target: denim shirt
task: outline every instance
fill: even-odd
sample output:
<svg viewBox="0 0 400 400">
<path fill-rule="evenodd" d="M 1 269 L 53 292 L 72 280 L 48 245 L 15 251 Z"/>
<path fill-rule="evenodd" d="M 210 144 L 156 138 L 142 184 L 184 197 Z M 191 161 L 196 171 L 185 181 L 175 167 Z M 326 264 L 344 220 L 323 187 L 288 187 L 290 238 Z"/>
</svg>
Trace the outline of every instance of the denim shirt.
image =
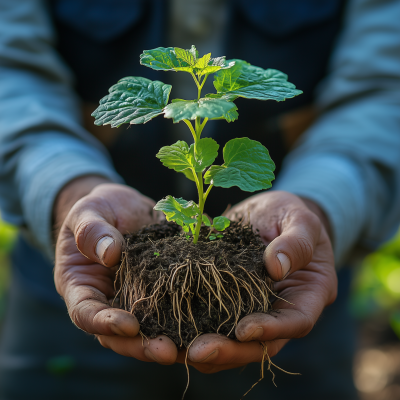
<svg viewBox="0 0 400 400">
<path fill-rule="evenodd" d="M 356 245 L 374 248 L 392 235 L 397 228 L 400 215 L 400 133 L 400 53 L 398 49 L 400 30 L 398 19 L 400 5 L 397 1 L 351 0 L 341 20 L 341 3 L 337 1 L 280 1 L 237 0 L 231 2 L 228 28 L 224 46 L 227 57 L 243 58 L 256 65 L 282 69 L 305 94 L 287 102 L 265 106 L 241 103 L 238 111 L 245 116 L 233 125 L 232 135 L 262 137 L 267 124 L 258 118 L 255 125 L 247 125 L 252 119 L 252 112 L 270 119 L 291 109 L 312 103 L 319 111 L 318 118 L 285 157 L 274 189 L 286 190 L 313 200 L 326 212 L 333 229 L 335 253 L 338 265 Z M 51 241 L 51 210 L 56 195 L 65 184 L 76 177 L 89 174 L 103 175 L 115 181 L 121 181 L 120 174 L 126 174 L 126 181 L 144 191 L 138 175 L 125 173 L 133 162 L 154 145 L 169 141 L 155 134 L 160 122 L 138 128 L 150 136 L 139 152 L 135 147 L 141 134 L 124 135 L 108 150 L 82 127 L 80 101 L 97 102 L 109 86 L 122 76 L 139 75 L 159 79 L 156 72 L 138 66 L 138 55 L 144 49 L 165 45 L 164 2 L 155 0 L 147 2 L 122 0 L 112 2 L 21 0 L 3 0 L 0 5 L 0 207 L 4 219 L 21 227 L 36 245 L 51 258 L 54 252 Z M 109 151 L 116 159 L 122 153 L 124 162 L 116 163 L 118 174 L 112 164 Z M 78 12 L 90 16 L 84 23 L 71 17 Z M 117 12 L 117 5 L 132 7 L 123 15 Z M 104 14 L 109 22 L 104 24 Z"/>
</svg>

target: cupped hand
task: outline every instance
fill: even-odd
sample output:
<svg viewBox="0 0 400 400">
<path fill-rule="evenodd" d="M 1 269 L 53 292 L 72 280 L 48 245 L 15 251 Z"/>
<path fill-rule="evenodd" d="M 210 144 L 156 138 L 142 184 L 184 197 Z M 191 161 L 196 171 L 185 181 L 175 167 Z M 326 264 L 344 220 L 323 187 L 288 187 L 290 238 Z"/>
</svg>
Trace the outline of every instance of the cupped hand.
<svg viewBox="0 0 400 400">
<path fill-rule="evenodd" d="M 272 191 L 254 196 L 233 207 L 227 215 L 230 219 L 243 219 L 257 229 L 263 241 L 268 245 L 264 254 L 264 263 L 270 277 L 275 282 L 274 289 L 282 299 L 277 299 L 273 304 L 271 314 L 254 313 L 243 318 L 238 324 L 235 331 L 238 341 L 231 340 L 221 335 L 211 334 L 202 335 L 194 341 L 188 352 L 188 362 L 204 374 L 242 366 L 252 362 L 260 362 L 264 354 L 260 342 L 264 343 L 271 358 L 292 338 L 299 338 L 308 334 L 316 323 L 324 308 L 335 300 L 337 292 L 337 280 L 331 243 L 328 233 L 329 228 L 326 218 L 316 204 L 286 192 Z M 178 357 L 179 362 L 184 362 L 185 353 L 181 351 Z"/>
<path fill-rule="evenodd" d="M 133 315 L 126 311 L 111 306 L 115 294 L 114 289 L 115 265 L 119 263 L 124 243 L 123 234 L 137 230 L 146 224 L 157 222 L 158 216 L 153 210 L 154 202 L 133 189 L 123 185 L 108 183 L 95 184 L 93 190 L 75 203 L 68 213 L 65 211 L 68 201 L 64 202 L 61 200 L 72 198 L 82 192 L 82 187 L 87 187 L 92 182 L 84 179 L 67 187 L 61 195 L 60 205 L 55 207 L 55 220 L 59 219 L 58 215 L 62 215 L 63 222 L 57 239 L 54 277 L 57 291 L 64 299 L 70 316 L 75 325 L 86 332 L 96 335 L 102 345 L 120 354 L 144 361 L 154 361 L 164 364 L 171 364 L 175 362 L 177 355 L 176 345 L 164 335 L 144 342 L 139 334 L 139 323 Z"/>
</svg>

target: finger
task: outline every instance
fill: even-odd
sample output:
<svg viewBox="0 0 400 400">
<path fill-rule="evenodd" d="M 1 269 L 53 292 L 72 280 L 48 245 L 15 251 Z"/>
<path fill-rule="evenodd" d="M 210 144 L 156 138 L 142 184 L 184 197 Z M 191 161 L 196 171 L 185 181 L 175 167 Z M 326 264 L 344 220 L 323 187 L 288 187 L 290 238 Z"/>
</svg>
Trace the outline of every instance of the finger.
<svg viewBox="0 0 400 400">
<path fill-rule="evenodd" d="M 314 250 L 320 240 L 321 230 L 321 223 L 318 217 L 310 211 L 304 208 L 298 208 L 286 215 L 280 223 L 281 230 L 279 235 L 269 244 L 264 253 L 264 263 L 271 278 L 275 281 L 279 281 L 285 278 L 291 273 L 303 268 L 311 262 Z"/>
<path fill-rule="evenodd" d="M 88 198 L 78 202 L 74 207 L 73 212 L 70 213 L 71 216 L 67 223 L 74 234 L 77 248 L 84 255 L 93 261 L 100 263 L 108 267 L 112 267 L 120 261 L 121 254 L 124 244 L 124 240 L 122 235 L 115 226 L 116 223 L 114 213 L 106 203 L 97 198 L 92 199 Z"/>
<path fill-rule="evenodd" d="M 243 342 L 255 340 L 264 341 L 269 341 L 279 339 L 299 338 L 304 336 L 310 332 L 314 324 L 314 321 L 300 311 L 292 309 L 284 309 L 270 314 L 256 313 L 244 317 L 238 324 L 235 331 L 236 336 L 239 341 Z"/>
<path fill-rule="evenodd" d="M 110 307 L 106 296 L 99 289 L 86 285 L 84 280 L 83 283 L 76 286 L 69 284 L 66 288 L 64 297 L 71 319 L 77 327 L 89 333 L 100 335 L 117 335 L 129 337 L 133 337 L 137 335 L 139 331 L 139 323 L 135 316 L 126 311 L 119 309 Z M 100 269 L 105 267 L 98 266 Z"/>
<path fill-rule="evenodd" d="M 171 339 L 164 335 L 159 336 L 154 339 L 150 339 L 142 338 L 140 335 L 132 338 L 113 336 L 99 336 L 97 337 L 102 346 L 108 348 L 121 355 L 134 358 L 142 361 L 151 362 L 155 362 L 166 365 L 170 365 L 176 362 L 177 355 L 178 351 Z"/>
<path fill-rule="evenodd" d="M 274 310 L 269 314 L 252 314 L 245 317 L 239 322 L 236 328 L 236 335 L 238 339 L 242 341 L 253 340 L 265 340 L 286 339 L 303 337 L 311 331 L 321 314 L 325 306 L 331 303 L 334 299 L 336 295 L 337 280 L 334 268 L 326 263 L 320 263 L 316 264 L 313 262 L 308 265 L 309 270 L 296 271 L 283 281 L 275 284 L 275 288 L 279 293 L 279 297 L 273 304 Z"/>
<path fill-rule="evenodd" d="M 191 363 L 209 364 L 218 365 L 228 365 L 247 364 L 253 362 L 260 362 L 263 356 L 263 349 L 259 342 L 239 342 L 232 340 L 225 336 L 217 334 L 205 334 L 195 340 L 189 350 L 188 357 Z M 287 341 L 283 340 L 265 342 L 270 358 L 277 354 Z"/>
</svg>

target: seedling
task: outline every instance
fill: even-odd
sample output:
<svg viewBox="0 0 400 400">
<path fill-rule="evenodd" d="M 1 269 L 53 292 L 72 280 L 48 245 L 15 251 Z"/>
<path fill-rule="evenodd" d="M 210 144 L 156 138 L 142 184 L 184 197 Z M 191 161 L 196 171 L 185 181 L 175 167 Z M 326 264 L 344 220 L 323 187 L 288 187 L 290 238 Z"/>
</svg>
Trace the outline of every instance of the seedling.
<svg viewBox="0 0 400 400">
<path fill-rule="evenodd" d="M 215 217 L 212 225 L 204 213 L 204 205 L 213 186 L 227 188 L 237 186 L 244 191 L 252 192 L 270 188 L 275 166 L 266 148 L 260 142 L 246 138 L 235 138 L 227 142 L 223 150 L 224 163 L 220 165 L 212 165 L 218 154 L 219 145 L 214 139 L 201 137 L 204 128 L 209 120 L 226 120 L 229 124 L 238 118 L 237 106 L 233 102 L 239 97 L 250 99 L 282 101 L 303 93 L 287 80 L 287 75 L 275 69 L 265 69 L 251 65 L 245 61 L 237 59 L 227 61 L 224 57 L 211 58 L 211 52 L 200 58 L 197 49 L 193 46 L 189 50 L 173 47 L 145 50 L 140 57 L 140 63 L 155 70 L 182 72 L 190 73 L 198 89 L 197 99 L 192 100 L 174 99 L 168 104 L 169 97 L 172 86 L 158 81 L 154 81 L 141 77 L 125 77 L 109 89 L 109 94 L 100 101 L 100 105 L 92 114 L 96 119 L 95 124 L 117 127 L 125 123 L 136 124 L 146 123 L 156 116 L 163 114 L 165 118 L 172 118 L 174 123 L 183 121 L 188 127 L 194 141 L 192 145 L 180 140 L 170 146 L 162 147 L 156 155 L 165 166 L 183 174 L 197 185 L 198 203 L 169 195 L 157 203 L 154 209 L 164 212 L 168 221 L 173 221 L 180 225 L 185 235 L 193 238 L 193 244 L 197 243 L 202 223 L 210 227 L 209 239 L 214 240 L 224 236 L 220 233 L 211 234 L 213 230 L 223 232 L 231 222 L 225 217 Z M 214 74 L 214 85 L 216 92 L 201 97 L 202 88 L 210 74 Z"/>
</svg>

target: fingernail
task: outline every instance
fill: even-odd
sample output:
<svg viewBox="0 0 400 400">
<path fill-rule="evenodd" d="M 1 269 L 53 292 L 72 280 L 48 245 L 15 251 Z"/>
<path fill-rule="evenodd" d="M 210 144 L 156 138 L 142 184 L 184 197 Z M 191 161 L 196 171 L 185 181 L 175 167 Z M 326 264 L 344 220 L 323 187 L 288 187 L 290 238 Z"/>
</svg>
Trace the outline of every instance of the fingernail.
<svg viewBox="0 0 400 400">
<path fill-rule="evenodd" d="M 262 327 L 258 327 L 244 340 L 242 341 L 251 341 L 259 339 L 263 334 L 263 329 Z"/>
<path fill-rule="evenodd" d="M 282 279 L 285 279 L 291 268 L 291 263 L 289 258 L 283 253 L 279 253 L 278 252 L 277 257 L 281 265 L 282 271 Z"/>
<path fill-rule="evenodd" d="M 99 259 L 103 262 L 107 251 L 108 249 L 114 242 L 113 238 L 109 236 L 105 236 L 98 241 L 96 247 L 96 254 Z"/>
<path fill-rule="evenodd" d="M 151 352 L 148 348 L 145 348 L 144 351 L 145 356 L 150 359 L 154 361 L 155 362 L 159 363 L 159 361 Z"/>
<path fill-rule="evenodd" d="M 202 363 L 204 363 L 213 361 L 214 360 L 218 357 L 219 351 L 217 348 L 203 359 L 195 362 Z"/>
</svg>

